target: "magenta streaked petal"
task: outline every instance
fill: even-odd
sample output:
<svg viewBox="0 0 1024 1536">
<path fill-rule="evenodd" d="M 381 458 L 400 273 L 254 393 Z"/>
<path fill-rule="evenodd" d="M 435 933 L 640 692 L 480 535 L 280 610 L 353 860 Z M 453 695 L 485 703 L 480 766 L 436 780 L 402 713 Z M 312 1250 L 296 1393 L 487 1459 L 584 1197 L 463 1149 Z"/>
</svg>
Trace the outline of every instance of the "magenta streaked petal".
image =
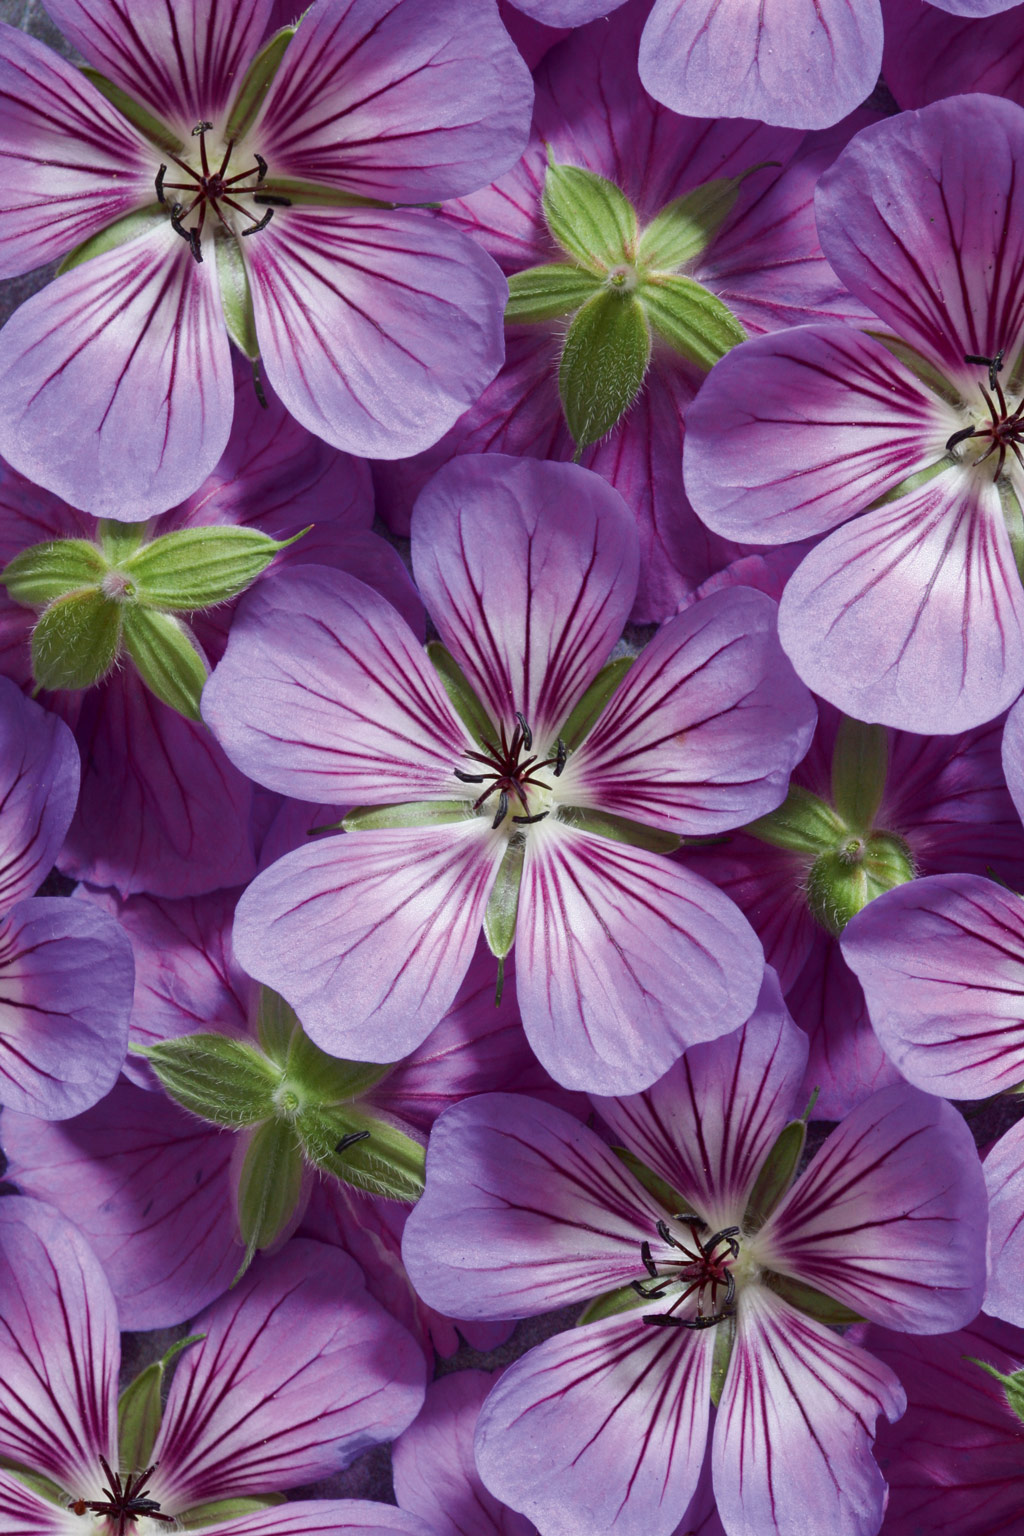
<svg viewBox="0 0 1024 1536">
<path fill-rule="evenodd" d="M 0 171 L 5 195 L 0 216 L 0 276 L 6 277 L 37 267 L 60 256 L 106 226 L 152 200 L 157 157 L 78 69 L 32 38 L 4 24 L 0 30 Z"/>
<path fill-rule="evenodd" d="M 891 1422 L 903 1412 L 907 1398 L 893 1370 L 814 1320 L 799 1313 L 762 1286 L 750 1286 L 741 1292 L 736 1341 L 715 1425 L 713 1463 L 715 1493 L 722 1522 L 730 1536 L 808 1536 L 808 1511 L 813 1511 L 814 1529 L 837 1536 L 876 1536 L 885 1506 L 885 1482 L 871 1452 L 876 1417 L 883 1413 Z"/>
<path fill-rule="evenodd" d="M 52 1208 L 34 1200 L 10 1198 L 0 1201 L 0 1441 L 0 1454 L 56 1481 L 63 1490 L 91 1490 L 102 1475 L 97 1458 L 102 1454 L 115 1461 L 117 1384 L 120 1353 L 117 1312 L 100 1264 L 79 1231 Z"/>
<path fill-rule="evenodd" d="M 420 643 L 389 602 L 363 583 L 340 571 L 305 567 L 286 571 L 251 592 L 238 610 L 225 655 L 203 691 L 203 716 L 234 763 L 259 782 L 297 799 L 336 805 L 463 797 L 466 789 L 453 774 L 471 743 Z"/>
<path fill-rule="evenodd" d="M 272 0 L 148 0 L 142 7 L 131 0 L 47 0 L 47 13 L 93 66 L 160 119 L 187 136 L 199 120 L 223 116 L 260 42 L 271 13 Z"/>
<path fill-rule="evenodd" d="M 714 1332 L 643 1326 L 637 1314 L 605 1319 L 551 1338 L 514 1363 L 499 1380 L 481 1410 L 476 1437 L 477 1467 L 490 1492 L 534 1521 L 547 1536 L 578 1536 L 581 1530 L 616 1536 L 671 1536 L 695 1491 L 703 1462 L 710 1408 L 709 1385 Z"/>
<path fill-rule="evenodd" d="M 270 90 L 253 136 L 275 175 L 329 183 L 357 195 L 401 203 L 416 203 L 459 195 L 494 179 L 520 156 L 527 140 L 533 97 L 531 76 L 488 0 L 449 0 L 441 7 L 418 0 L 324 0 L 307 15 Z"/>
<path fill-rule="evenodd" d="M 984 1161 L 984 1175 L 989 1201 L 989 1278 L 984 1303 L 987 1312 L 1018 1325 L 1024 1324 L 1024 1303 L 1020 1283 L 1021 1267 L 1024 1260 L 1024 1122 L 1018 1121 L 993 1147 Z"/>
<path fill-rule="evenodd" d="M 316 1499 L 309 1501 L 289 1501 L 278 1507 L 201 1527 L 205 1536 L 433 1536 L 416 1517 L 396 1508 L 374 1502 L 359 1500 Z"/>
<path fill-rule="evenodd" d="M 632 608 L 638 562 L 637 542 L 626 504 L 600 478 L 578 467 L 489 454 L 455 459 L 433 478 L 417 500 L 412 523 L 414 574 L 443 639 L 494 720 L 514 729 L 516 709 L 524 714 L 542 754 L 610 653 Z"/>
<path fill-rule="evenodd" d="M 416 453 L 437 442 L 498 372 L 503 356 L 502 318 L 507 286 L 496 264 L 466 236 L 423 211 L 308 207 L 283 209 L 247 252 L 257 333 L 267 374 L 288 410 L 311 431 L 337 447 L 361 456 L 393 459 Z"/>
<path fill-rule="evenodd" d="M 643 1094 L 624 1098 L 593 1098 L 595 1106 L 618 1140 L 689 1202 L 712 1231 L 732 1225 L 744 1210 L 760 1169 L 781 1130 L 803 1107 L 797 1101 L 807 1055 L 807 1041 L 788 1016 L 774 973 L 767 970 L 756 1010 L 742 1028 L 719 1039 L 690 1048 L 662 1078 Z"/>
<path fill-rule="evenodd" d="M 61 847 L 75 809 L 79 783 L 79 760 L 73 737 L 64 723 L 24 696 L 8 678 L 0 678 L 0 912 L 5 912 L 17 901 L 34 893 L 47 875 Z"/>
<path fill-rule="evenodd" d="M 876 0 L 858 4 L 853 0 L 805 0 L 799 4 L 769 0 L 754 8 L 740 0 L 656 0 L 641 43 L 640 70 L 645 89 L 675 112 L 694 117 L 743 117 L 796 128 L 826 128 L 857 108 L 875 88 L 882 60 L 882 17 Z"/>
<path fill-rule="evenodd" d="M 194 1320 L 194 1329 L 206 1338 L 184 1354 L 175 1372 L 152 1460 L 159 1465 L 151 1486 L 164 1490 L 169 1507 L 184 1509 L 201 1502 L 305 1484 L 342 1470 L 359 1453 L 402 1432 L 423 1403 L 425 1362 L 412 1336 L 367 1295 L 359 1267 L 334 1247 L 294 1238 L 276 1258 L 258 1260 L 231 1292 Z"/>
<path fill-rule="evenodd" d="M 884 78 L 901 108 L 913 108 L 966 92 L 984 92 L 1024 104 L 1024 33 L 1015 6 L 997 15 L 981 18 L 953 16 L 924 0 L 882 0 L 885 23 Z"/>
<path fill-rule="evenodd" d="M 8 1473 L 0 1469 L 0 1525 L 6 1536 L 76 1536 L 81 1529 L 80 1519 L 71 1512 L 44 1499 Z"/>
<path fill-rule="evenodd" d="M 920 1333 L 942 1333 L 963 1325 L 979 1311 L 984 1289 L 983 1251 L 987 1216 L 984 1180 L 971 1134 L 962 1117 L 949 1105 L 903 1083 L 879 1091 L 850 1114 L 832 1134 L 757 1235 L 758 1253 L 766 1265 L 811 1285 L 875 1322 Z"/>
<path fill-rule="evenodd" d="M 649 1238 L 660 1249 L 655 1223 L 665 1212 L 593 1131 L 556 1107 L 516 1094 L 485 1094 L 462 1102 L 441 1116 L 430 1136 L 426 1190 L 411 1213 L 403 1237 L 403 1259 L 419 1294 L 442 1312 L 492 1318 L 531 1316 L 591 1299 L 643 1275 L 640 1244 Z"/>
<path fill-rule="evenodd" d="M 1024 912 L 1019 896 L 976 874 L 950 874 L 918 879 L 881 896 L 858 914 L 843 933 L 843 953 L 864 987 L 872 1023 L 885 1050 L 908 1080 L 930 1093 L 953 1099 L 979 1099 L 1012 1089 L 1024 1081 Z"/>
<path fill-rule="evenodd" d="M 233 939 L 236 957 L 249 974 L 279 991 L 295 1009 L 312 1039 L 331 1054 L 363 1061 L 397 1060 L 419 1045 L 449 1007 L 472 959 L 490 890 L 507 843 L 482 817 L 438 827 L 367 831 L 328 836 L 289 854 L 255 879 L 238 904 Z"/>
<path fill-rule="evenodd" d="M 805 558 L 785 589 L 779 612 L 779 629 L 784 648 L 807 685 L 856 719 L 881 722 L 914 732 L 952 734 L 986 722 L 1008 707 L 1024 687 L 1024 596 L 994 483 L 967 480 L 956 468 L 935 477 L 920 489 L 867 513 L 825 539 Z"/>
<path fill-rule="evenodd" d="M 23 304 L 0 333 L 0 452 L 21 472 L 94 516 L 140 522 L 185 499 L 214 468 L 228 442 L 234 394 L 230 356 L 212 257 L 199 266 L 169 224 L 73 268 Z"/>
<path fill-rule="evenodd" d="M 106 1100 L 77 1118 L 56 1123 L 5 1111 L 4 1145 L 9 1161 L 7 1175 L 23 1193 L 49 1202 L 77 1223 L 99 1258 L 116 1297 L 120 1322 L 127 1329 L 144 1330 L 179 1324 L 226 1291 L 245 1254 L 236 1239 L 229 1168 L 235 1137 L 187 1114 L 162 1093 L 147 1092 L 121 1081 Z"/>
<path fill-rule="evenodd" d="M 713 833 L 748 822 L 777 807 L 785 797 L 791 770 L 808 750 L 816 718 L 814 701 L 792 671 L 778 643 L 776 605 L 760 592 L 739 588 L 708 596 L 666 624 L 634 663 L 580 749 L 568 761 L 560 792 L 575 804 L 594 807 L 687 836 Z"/>
<path fill-rule="evenodd" d="M 821 325 L 794 328 L 744 343 L 716 364 L 688 413 L 684 460 L 685 484 L 698 515 L 719 534 L 744 542 L 783 543 L 814 536 L 838 525 L 907 477 L 942 458 L 946 439 L 963 421 L 932 394 L 877 340 L 846 327 Z"/>
<path fill-rule="evenodd" d="M 808 910 L 804 889 L 807 861 L 788 850 L 774 848 L 739 830 L 725 837 L 686 848 L 681 855 L 686 865 L 721 888 L 748 916 L 764 948 L 767 963 L 777 973 L 784 993 L 788 992 L 806 962 L 819 931 Z"/>
<path fill-rule="evenodd" d="M 517 925 L 517 990 L 525 1028 L 532 1047 L 551 1075 L 564 1086 L 604 1095 L 640 1092 L 666 1071 L 687 1046 L 736 1030 L 755 1007 L 764 967 L 762 948 L 740 910 L 710 883 L 664 856 L 573 829 L 570 823 L 547 821 L 532 829 L 526 852 Z"/>
</svg>

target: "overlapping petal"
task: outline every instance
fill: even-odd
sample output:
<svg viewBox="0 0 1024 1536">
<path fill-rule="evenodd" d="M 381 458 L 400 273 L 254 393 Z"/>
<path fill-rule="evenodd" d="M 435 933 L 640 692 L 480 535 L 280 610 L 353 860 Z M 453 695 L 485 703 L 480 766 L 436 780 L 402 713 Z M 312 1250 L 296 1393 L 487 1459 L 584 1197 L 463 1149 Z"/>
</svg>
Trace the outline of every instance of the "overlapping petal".
<svg viewBox="0 0 1024 1536">
<path fill-rule="evenodd" d="M 126 522 L 142 521 L 185 499 L 214 468 L 228 441 L 233 405 L 231 362 L 212 260 L 198 266 L 168 221 L 146 234 L 73 268 L 21 306 L 0 334 L 0 453 L 21 472 L 80 508 Z"/>
<path fill-rule="evenodd" d="M 796 1023 L 809 1036 L 810 1048 L 803 1087 L 807 1098 L 817 1090 L 814 1118 L 837 1121 L 877 1090 L 902 1081 L 901 1074 L 887 1054 L 875 1032 L 857 976 L 850 969 L 836 938 L 818 928 L 808 913 L 808 922 L 814 925 L 814 942 L 803 967 L 787 991 L 786 1000 Z"/>
<path fill-rule="evenodd" d="M 13 683 L 0 676 L 0 913 L 6 912 L 19 899 L 33 895 L 50 870 L 61 847 L 75 809 L 79 783 L 79 760 L 73 738 L 64 723 L 24 696 Z"/>
<path fill-rule="evenodd" d="M 983 1305 L 989 1313 L 1019 1325 L 1024 1324 L 1024 1302 L 1019 1281 L 1024 1253 L 1024 1122 L 1017 1122 L 999 1141 L 985 1159 L 984 1174 L 989 1203 L 989 1279 Z"/>
<path fill-rule="evenodd" d="M 637 541 L 629 512 L 619 495 L 597 477 L 576 466 L 489 455 L 458 458 L 443 468 L 420 495 L 413 516 L 413 557 L 415 578 L 443 639 L 494 720 L 514 728 L 514 710 L 522 712 L 543 750 L 612 651 L 632 607 L 638 564 Z"/>
<path fill-rule="evenodd" d="M 763 952 L 751 928 L 734 904 L 707 881 L 660 855 L 584 832 L 551 819 L 532 829 L 525 856 L 517 926 L 517 990 L 527 1036 L 545 1068 L 564 1086 L 606 1095 L 639 1092 L 661 1076 L 687 1046 L 735 1030 L 754 1009 L 763 973 Z"/>
</svg>

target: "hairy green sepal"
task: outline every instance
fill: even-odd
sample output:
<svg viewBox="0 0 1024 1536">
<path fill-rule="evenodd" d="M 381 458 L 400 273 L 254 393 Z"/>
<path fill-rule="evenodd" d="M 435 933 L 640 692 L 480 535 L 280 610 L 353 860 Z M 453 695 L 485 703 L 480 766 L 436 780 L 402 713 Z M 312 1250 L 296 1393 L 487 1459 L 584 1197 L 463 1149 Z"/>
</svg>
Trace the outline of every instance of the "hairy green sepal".
<svg viewBox="0 0 1024 1536">
<path fill-rule="evenodd" d="M 650 358 L 651 338 L 643 308 L 633 295 L 604 290 L 580 309 L 569 327 L 559 369 L 559 390 L 567 425 L 579 450 L 608 434 L 636 399 L 641 387 Z"/>
<path fill-rule="evenodd" d="M 183 1350 L 205 1338 L 205 1334 L 195 1334 L 179 1340 L 168 1349 L 161 1358 L 148 1366 L 123 1390 L 118 1399 L 118 1458 L 120 1467 L 128 1471 L 137 1471 L 149 1465 L 162 1418 L 162 1391 L 169 1368 Z"/>
<path fill-rule="evenodd" d="M 261 1052 L 248 1042 L 215 1033 L 197 1033 L 165 1041 L 141 1051 L 171 1097 L 185 1109 L 211 1123 L 236 1129 L 263 1121 L 275 1113 L 275 1091 L 281 1082 L 280 1074 Z"/>
<path fill-rule="evenodd" d="M 194 612 L 232 599 L 246 590 L 264 571 L 276 554 L 309 532 L 308 528 L 288 539 L 277 540 L 255 529 L 230 526 L 184 528 L 151 541 L 123 561 L 123 569 L 132 579 L 138 601 L 166 612 Z"/>
<path fill-rule="evenodd" d="M 246 1269 L 257 1251 L 270 1245 L 282 1232 L 295 1214 L 302 1191 L 305 1166 L 302 1150 L 295 1127 L 287 1120 L 268 1120 L 254 1130 L 242 1164 L 237 1193 L 237 1211 L 240 1235 L 246 1251 L 240 1274 Z"/>
<path fill-rule="evenodd" d="M 662 271 L 671 271 L 696 258 L 714 238 L 735 206 L 741 185 L 749 171 L 742 176 L 707 182 L 667 204 L 643 231 L 638 248 L 638 261 L 645 266 Z"/>
<path fill-rule="evenodd" d="M 565 816 L 566 821 L 577 830 L 629 844 L 651 852 L 669 854 L 677 850 L 681 841 L 678 835 L 607 812 L 580 807 L 573 807 Z"/>
<path fill-rule="evenodd" d="M 616 1145 L 611 1148 L 614 1153 L 630 1171 L 641 1185 L 663 1208 L 669 1215 L 676 1216 L 687 1212 L 687 1203 L 684 1197 L 668 1183 L 646 1165 L 629 1149 Z"/>
<path fill-rule="evenodd" d="M 54 600 L 45 608 L 33 630 L 31 641 L 31 659 L 34 678 L 40 687 L 50 690 L 87 688 L 101 680 L 114 665 L 118 657 L 121 638 L 121 610 L 96 590 L 68 593 Z"/>
<path fill-rule="evenodd" d="M 888 737 L 885 727 L 877 724 L 867 724 L 843 715 L 838 730 L 831 763 L 831 782 L 833 802 L 837 813 L 851 827 L 866 833 L 871 830 L 883 798 L 888 770 Z"/>
<path fill-rule="evenodd" d="M 602 1294 L 589 1302 L 576 1320 L 576 1327 L 631 1311 L 645 1305 L 645 1300 L 630 1284 Z"/>
<path fill-rule="evenodd" d="M 295 1126 L 306 1158 L 324 1172 L 353 1187 L 383 1198 L 409 1203 L 415 1202 L 423 1192 L 425 1176 L 425 1147 L 396 1126 L 346 1105 L 335 1108 L 312 1107 L 296 1116 Z M 346 1145 L 346 1139 L 360 1137 Z"/>
<path fill-rule="evenodd" d="M 550 163 L 547 171 L 542 201 L 544 214 L 552 236 L 565 251 L 589 271 L 604 275 L 608 268 L 633 261 L 639 234 L 637 217 L 632 205 L 618 187 L 600 175 L 574 166 Z"/>
<path fill-rule="evenodd" d="M 229 336 L 244 356 L 253 362 L 259 360 L 260 354 L 250 282 L 239 239 L 219 228 L 215 235 L 215 259 L 223 312 Z"/>
<path fill-rule="evenodd" d="M 715 1327 L 715 1335 L 712 1359 L 710 1394 L 712 1402 L 717 1409 L 723 1391 L 736 1338 L 736 1320 L 734 1315 L 726 1315 Z"/>
<path fill-rule="evenodd" d="M 561 738 L 569 751 L 575 750 L 591 731 L 628 670 L 633 664 L 635 657 L 624 656 L 607 663 L 597 675 L 573 709 L 561 733 Z"/>
<path fill-rule="evenodd" d="M 896 834 L 878 832 L 867 836 L 849 835 L 837 850 L 817 856 L 807 877 L 806 893 L 808 906 L 813 916 L 829 932 L 838 937 L 852 917 L 877 896 L 913 879 L 916 871 L 909 845 Z"/>
<path fill-rule="evenodd" d="M 200 699 L 209 671 L 208 665 L 188 627 L 173 615 L 138 604 L 125 608 L 122 621 L 122 637 L 125 648 L 143 681 L 154 695 L 187 719 L 200 720 Z"/>
<path fill-rule="evenodd" d="M 987 1373 L 1003 1386 L 1007 1403 L 1019 1420 L 1024 1420 L 1024 1371 L 1019 1371 L 1008 1375 L 1001 1372 L 990 1363 L 975 1357 L 963 1357 Z"/>
<path fill-rule="evenodd" d="M 639 295 L 648 321 L 655 332 L 677 352 L 704 371 L 709 371 L 730 349 L 746 339 L 746 332 L 723 302 L 700 284 L 687 277 L 675 274 L 668 274 L 644 283 Z"/>
<path fill-rule="evenodd" d="M 744 830 L 769 845 L 796 852 L 814 855 L 834 846 L 849 832 L 847 825 L 837 813 L 821 799 L 799 785 L 791 785 L 787 798 L 780 807 L 746 826 Z"/>
<path fill-rule="evenodd" d="M 509 296 L 505 314 L 506 324 L 530 324 L 561 317 L 574 312 L 594 296 L 603 283 L 598 275 L 569 263 L 536 266 L 509 277 Z"/>
<path fill-rule="evenodd" d="M 151 232 L 161 223 L 166 223 L 167 211 L 159 206 L 134 210 L 109 224 L 89 237 L 65 255 L 58 265 L 56 275 L 60 276 L 83 263 Z"/>
<path fill-rule="evenodd" d="M 210 1525 L 235 1519 L 250 1514 L 256 1514 L 285 1502 L 286 1496 L 280 1492 L 260 1495 L 242 1496 L 208 1502 L 194 1507 L 176 1517 L 176 1523 L 186 1530 L 205 1528 Z"/>
<path fill-rule="evenodd" d="M 773 1272 L 765 1277 L 764 1283 L 778 1295 L 797 1309 L 821 1322 L 831 1326 L 843 1326 L 863 1321 L 861 1316 L 826 1294 L 791 1277 Z"/>
<path fill-rule="evenodd" d="M 743 1228 L 749 1231 L 761 1228 L 790 1186 L 797 1171 L 806 1139 L 806 1121 L 799 1120 L 787 1124 L 780 1133 L 760 1169 L 748 1201 Z"/>
<path fill-rule="evenodd" d="M 492 954 L 501 959 L 507 956 L 514 944 L 520 888 L 525 854 L 525 840 L 510 842 L 503 856 L 485 909 L 484 922 L 485 937 Z"/>
<path fill-rule="evenodd" d="M 13 601 L 25 606 L 42 608 L 52 601 L 77 590 L 97 588 L 107 569 L 107 564 L 97 546 L 84 539 L 61 539 L 33 545 L 15 556 L 0 573 L 0 580 Z"/>
<path fill-rule="evenodd" d="M 347 812 L 341 824 L 347 832 L 449 824 L 465 820 L 473 815 L 466 800 L 403 802 L 388 805 L 357 807 Z"/>
</svg>

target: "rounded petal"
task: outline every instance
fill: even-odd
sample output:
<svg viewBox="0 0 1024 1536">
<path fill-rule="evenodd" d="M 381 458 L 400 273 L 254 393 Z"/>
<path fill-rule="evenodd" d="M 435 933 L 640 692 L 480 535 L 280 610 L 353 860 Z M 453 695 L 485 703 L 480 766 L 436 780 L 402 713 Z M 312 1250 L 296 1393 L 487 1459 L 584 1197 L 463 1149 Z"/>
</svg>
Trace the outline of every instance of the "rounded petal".
<svg viewBox="0 0 1024 1536">
<path fill-rule="evenodd" d="M 48 874 L 63 843 L 75 809 L 79 786 L 79 757 L 68 726 L 26 696 L 8 679 L 0 676 L 0 912 L 6 912 L 19 899 L 33 895 Z"/>
<path fill-rule="evenodd" d="M 1018 1325 L 1024 1324 L 1024 1304 L 1020 1284 L 1021 1265 L 1024 1260 L 1024 1122 L 1017 1122 L 996 1144 L 985 1159 L 984 1174 L 989 1201 L 989 1278 L 984 1300 L 985 1311 Z"/>
<path fill-rule="evenodd" d="M 490 454 L 455 458 L 431 480 L 416 502 L 412 525 L 414 575 L 441 635 L 494 721 L 514 727 L 516 710 L 523 713 L 541 749 L 565 721 L 617 642 L 633 603 L 638 565 L 637 539 L 628 511 L 620 496 L 595 475 L 579 467 Z"/>
<path fill-rule="evenodd" d="M 198 266 L 169 224 L 74 267 L 22 305 L 0 333 L 0 452 L 17 470 L 94 516 L 141 522 L 185 499 L 215 467 L 228 441 L 234 396 L 229 349 L 212 260 Z"/>
</svg>

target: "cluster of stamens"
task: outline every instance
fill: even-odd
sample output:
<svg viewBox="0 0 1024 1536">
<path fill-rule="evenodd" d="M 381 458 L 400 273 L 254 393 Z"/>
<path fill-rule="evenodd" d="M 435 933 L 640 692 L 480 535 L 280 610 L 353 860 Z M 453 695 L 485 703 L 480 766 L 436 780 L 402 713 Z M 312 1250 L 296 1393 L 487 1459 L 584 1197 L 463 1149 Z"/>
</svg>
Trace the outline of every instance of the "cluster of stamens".
<svg viewBox="0 0 1024 1536">
<path fill-rule="evenodd" d="M 192 255 L 197 262 L 203 262 L 201 239 L 208 205 L 225 229 L 234 237 L 235 231 L 225 217 L 223 209 L 229 208 L 251 221 L 251 227 L 241 229 L 243 238 L 267 227 L 277 206 L 290 206 L 290 199 L 258 190 L 268 174 L 268 165 L 261 155 L 255 154 L 255 167 L 228 176 L 227 172 L 234 148 L 234 140 L 229 141 L 219 168 L 211 172 L 205 140 L 206 132 L 212 129 L 212 122 L 202 121 L 193 128 L 192 135 L 200 139 L 201 172 L 176 155 L 169 156 L 190 180 L 181 183 L 167 181 L 168 165 L 160 164 L 155 180 L 156 196 L 161 203 L 170 208 L 172 228 L 189 243 Z M 241 195 L 250 195 L 254 203 L 267 209 L 260 219 L 236 199 Z M 195 210 L 199 210 L 196 224 L 186 229 L 184 222 Z M 184 193 L 192 195 L 190 201 L 166 196 L 170 193 Z"/>
<path fill-rule="evenodd" d="M 99 1457 L 107 1483 L 104 1489 L 105 1499 L 96 1501 L 81 1499 L 73 1500 L 67 1507 L 78 1516 L 89 1512 L 115 1522 L 115 1536 L 125 1536 L 129 1526 L 135 1524 L 141 1517 L 172 1525 L 174 1517 L 160 1513 L 159 1503 L 147 1497 L 146 1485 L 157 1464 L 150 1466 L 137 1475 L 128 1475 L 123 1481 L 119 1473 L 113 1471 L 104 1457 Z"/>
<path fill-rule="evenodd" d="M 945 445 L 947 453 L 960 443 L 976 437 L 990 438 L 989 447 L 975 462 L 980 464 L 993 455 L 997 455 L 994 478 L 998 479 L 1002 472 L 1008 450 L 1012 452 L 1023 469 L 1024 459 L 1020 445 L 1024 440 L 1024 396 L 1011 413 L 997 376 L 1003 367 L 1004 348 L 993 357 L 965 355 L 965 363 L 988 367 L 988 389 L 980 387 L 991 420 L 978 428 L 966 428 L 953 433 Z"/>
<path fill-rule="evenodd" d="M 527 793 L 530 788 L 549 790 L 551 785 L 535 777 L 542 770 L 552 766 L 555 777 L 559 777 L 565 766 L 567 753 L 564 742 L 559 738 L 555 756 L 539 762 L 537 755 L 523 757 L 523 753 L 531 754 L 533 742 L 532 733 L 523 715 L 517 711 L 515 717 L 518 724 L 509 741 L 503 722 L 500 726 L 500 744 L 483 741 L 485 752 L 466 751 L 467 757 L 485 766 L 485 772 L 473 774 L 454 770 L 456 778 L 465 783 L 481 784 L 492 781 L 473 804 L 476 811 L 497 791 L 498 800 L 492 828 L 497 830 L 509 812 L 510 796 L 515 795 L 525 814 L 512 816 L 512 822 L 525 825 L 539 822 L 549 815 L 548 811 L 530 814 Z"/>
<path fill-rule="evenodd" d="M 651 1254 L 649 1242 L 644 1241 L 641 1246 L 641 1258 L 651 1280 L 630 1282 L 633 1288 L 644 1300 L 659 1299 L 672 1286 L 681 1282 L 689 1282 L 674 1298 L 665 1314 L 645 1314 L 642 1320 L 645 1324 L 701 1329 L 715 1325 L 731 1314 L 735 1298 L 736 1286 L 730 1266 L 739 1256 L 739 1228 L 734 1226 L 719 1231 L 704 1242 L 698 1233 L 706 1225 L 695 1216 L 681 1213 L 673 1219 L 684 1221 L 689 1226 L 693 1243 L 692 1249 L 676 1237 L 664 1220 L 657 1221 L 657 1231 L 663 1242 L 683 1253 L 684 1259 L 663 1261 L 660 1271 Z M 683 1318 L 673 1314 L 694 1294 L 698 1300 L 695 1317 Z M 710 1290 L 710 1310 L 706 1310 L 706 1294 Z M 719 1290 L 724 1290 L 724 1298 L 719 1306 Z"/>
</svg>

